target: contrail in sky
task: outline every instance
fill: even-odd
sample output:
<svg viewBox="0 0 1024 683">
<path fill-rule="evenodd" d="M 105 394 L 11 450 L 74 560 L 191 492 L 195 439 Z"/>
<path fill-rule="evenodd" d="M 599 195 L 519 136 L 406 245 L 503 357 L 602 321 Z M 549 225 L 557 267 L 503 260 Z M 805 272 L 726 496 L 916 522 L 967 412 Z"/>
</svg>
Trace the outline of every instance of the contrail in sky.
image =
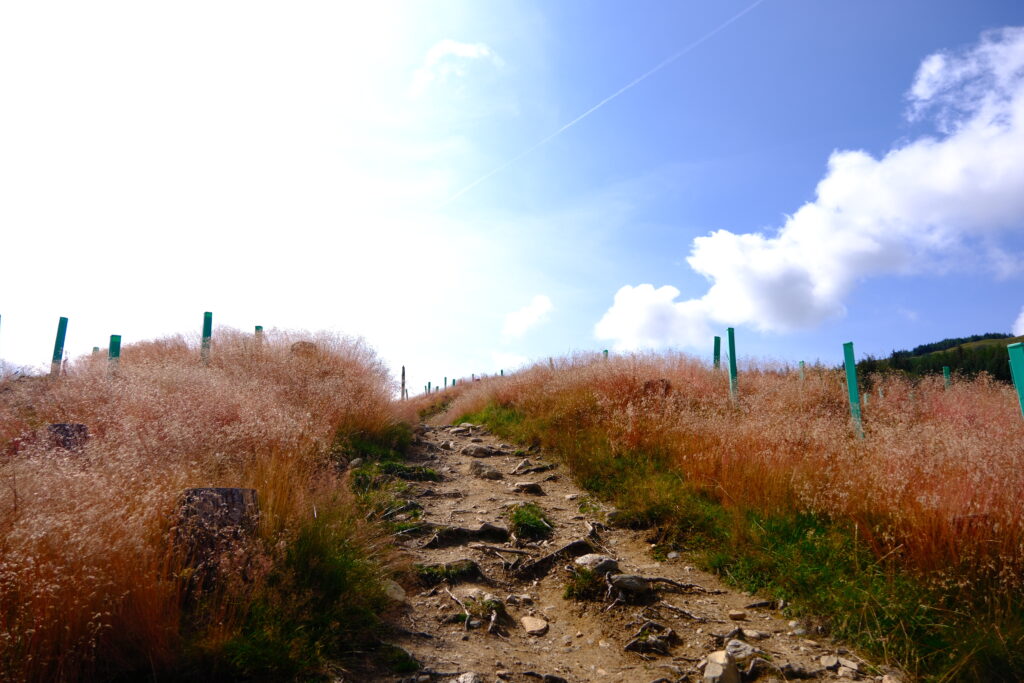
<svg viewBox="0 0 1024 683">
<path fill-rule="evenodd" d="M 459 190 L 441 204 L 438 208 L 444 208 L 486 180 L 507 168 L 572 127 L 605 105 L 656 73 L 673 63 L 717 34 L 750 12 L 766 0 L 757 0 L 703 36 L 689 44 L 588 109 L 574 119 L 512 158 L 491 170 Z"/>
</svg>

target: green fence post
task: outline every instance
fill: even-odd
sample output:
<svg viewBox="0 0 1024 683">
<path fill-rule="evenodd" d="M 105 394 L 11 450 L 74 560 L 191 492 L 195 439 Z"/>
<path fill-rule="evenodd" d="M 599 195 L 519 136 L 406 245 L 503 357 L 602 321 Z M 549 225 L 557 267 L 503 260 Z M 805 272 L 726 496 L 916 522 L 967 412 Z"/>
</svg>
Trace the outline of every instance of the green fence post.
<svg viewBox="0 0 1024 683">
<path fill-rule="evenodd" d="M 52 358 L 50 376 L 55 377 L 59 375 L 63 358 L 63 354 L 67 328 L 68 318 L 60 316 Z"/>
<path fill-rule="evenodd" d="M 202 331 L 201 352 L 201 360 L 204 365 L 209 363 L 212 336 L 212 312 L 205 312 Z"/>
<path fill-rule="evenodd" d="M 403 401 L 406 397 L 406 369 L 404 365 L 401 368 L 401 391 L 400 396 Z"/>
<path fill-rule="evenodd" d="M 944 388 L 948 390 L 950 386 L 951 382 L 951 370 L 949 366 L 943 366 L 942 371 L 943 369 L 944 383 Z"/>
<path fill-rule="evenodd" d="M 262 325 L 255 325 L 255 340 L 257 349 L 262 348 L 263 342 L 264 331 Z"/>
<path fill-rule="evenodd" d="M 864 438 L 862 419 L 859 397 L 853 346 L 853 342 L 848 342 L 844 344 L 844 357 L 849 397 L 851 416 L 853 420 L 856 432 L 858 438 Z"/>
<path fill-rule="evenodd" d="M 1007 346 L 1011 371 L 1011 375 L 1018 395 L 1019 404 L 1021 408 L 1022 414 L 1024 414 L 1024 343 L 1018 342 Z"/>
<path fill-rule="evenodd" d="M 453 378 L 452 383 L 453 388 L 455 385 L 456 387 L 456 379 Z"/>
<path fill-rule="evenodd" d="M 609 352 L 608 349 L 604 349 L 603 352 L 603 357 L 605 361 L 606 359 L 607 361 Z"/>
<path fill-rule="evenodd" d="M 446 375 L 444 378 L 444 389 L 447 390 L 448 386 L 448 379 Z"/>
<path fill-rule="evenodd" d="M 503 377 L 504 375 L 503 369 L 501 369 L 500 372 L 500 376 Z"/>
<path fill-rule="evenodd" d="M 713 369 L 717 371 L 720 369 L 721 339 L 722 338 L 718 336 L 714 336 L 713 351 Z"/>
<path fill-rule="evenodd" d="M 799 378 L 802 382 L 805 377 L 805 363 L 802 359 L 799 363 Z"/>
<path fill-rule="evenodd" d="M 427 394 L 432 393 L 432 384 L 429 380 L 428 382 L 427 389 Z"/>
<path fill-rule="evenodd" d="M 108 366 L 112 370 L 119 366 L 119 362 L 121 347 L 121 335 L 111 335 L 108 350 Z"/>
<path fill-rule="evenodd" d="M 738 392 L 737 365 L 736 359 L 735 342 L 734 328 L 727 328 L 729 363 L 729 381 L 730 393 L 732 400 L 736 401 Z"/>
<path fill-rule="evenodd" d="M 96 346 L 94 346 L 92 350 L 92 355 L 94 356 L 98 356 L 100 352 L 100 347 Z"/>
</svg>

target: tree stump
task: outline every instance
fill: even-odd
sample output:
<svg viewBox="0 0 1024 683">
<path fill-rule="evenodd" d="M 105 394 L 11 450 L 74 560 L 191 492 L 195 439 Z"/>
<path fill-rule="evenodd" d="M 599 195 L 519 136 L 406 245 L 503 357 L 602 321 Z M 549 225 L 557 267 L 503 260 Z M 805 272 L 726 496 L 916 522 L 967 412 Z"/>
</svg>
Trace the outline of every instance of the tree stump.
<svg viewBox="0 0 1024 683">
<path fill-rule="evenodd" d="M 256 489 L 232 488 L 194 488 L 185 490 L 181 496 L 178 508 L 178 522 L 175 532 L 175 544 L 181 555 L 183 566 L 195 586 L 207 585 L 225 560 L 238 560 L 242 566 L 238 567 L 244 574 L 246 561 L 243 542 L 255 533 L 259 514 L 258 499 Z M 240 557 L 235 551 L 243 549 Z"/>
<path fill-rule="evenodd" d="M 89 434 L 87 425 L 78 423 L 54 423 L 48 425 L 47 429 L 49 434 L 51 443 L 56 447 L 75 452 L 82 450 L 89 438 Z"/>
</svg>

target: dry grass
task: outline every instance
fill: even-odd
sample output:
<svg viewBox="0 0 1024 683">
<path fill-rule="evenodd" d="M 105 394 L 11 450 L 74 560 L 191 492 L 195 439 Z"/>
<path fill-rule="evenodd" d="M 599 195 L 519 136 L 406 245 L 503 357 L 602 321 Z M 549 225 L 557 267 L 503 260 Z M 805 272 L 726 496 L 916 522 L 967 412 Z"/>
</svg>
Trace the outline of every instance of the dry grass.
<svg viewBox="0 0 1024 683">
<path fill-rule="evenodd" d="M 182 489 L 203 486 L 246 487 L 258 490 L 261 513 L 253 579 L 229 581 L 208 600 L 200 648 L 214 649 L 237 634 L 246 599 L 286 553 L 291 538 L 320 511 L 343 521 L 348 542 L 370 554 L 379 544 L 374 531 L 353 518 L 349 490 L 328 465 L 330 450 L 349 438 L 367 438 L 385 432 L 394 421 L 391 398 L 395 390 L 385 369 L 361 342 L 322 335 L 312 338 L 318 350 L 311 354 L 291 354 L 290 345 L 300 337 L 270 331 L 259 349 L 251 336 L 231 331 L 218 331 L 210 366 L 200 365 L 196 340 L 173 338 L 125 347 L 118 371 L 109 374 L 105 358 L 81 358 L 56 382 L 41 377 L 0 382 L 0 680 L 80 680 L 105 676 L 117 671 L 161 670 L 176 665 L 183 643 L 182 583 L 168 541 L 173 512 Z M 74 422 L 87 424 L 91 437 L 83 452 L 74 454 L 53 447 L 46 435 L 47 423 Z"/>
<path fill-rule="evenodd" d="M 880 556 L 899 557 L 902 565 L 938 581 L 978 581 L 1018 590 L 1024 564 L 1024 424 L 1013 388 L 984 378 L 956 382 L 947 392 L 938 377 L 916 382 L 896 376 L 867 378 L 872 390 L 864 415 L 867 438 L 856 440 L 851 424 L 843 374 L 824 368 L 808 368 L 804 382 L 793 369 L 752 365 L 741 370 L 739 403 L 730 401 L 726 371 L 716 372 L 686 355 L 631 355 L 607 360 L 586 355 L 537 365 L 514 375 L 465 385 L 438 422 L 458 419 L 494 403 L 517 410 L 538 426 L 531 435 L 577 460 L 576 469 L 586 468 L 588 443 L 615 456 L 644 453 L 664 459 L 694 487 L 729 507 L 763 512 L 812 511 L 837 519 L 853 520 Z"/>
</svg>

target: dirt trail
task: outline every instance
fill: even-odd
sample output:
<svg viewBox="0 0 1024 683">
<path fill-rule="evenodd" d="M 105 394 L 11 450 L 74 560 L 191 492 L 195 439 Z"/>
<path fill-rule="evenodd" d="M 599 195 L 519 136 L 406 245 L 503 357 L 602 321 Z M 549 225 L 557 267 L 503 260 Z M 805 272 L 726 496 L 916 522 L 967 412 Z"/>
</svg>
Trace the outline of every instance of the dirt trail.
<svg viewBox="0 0 1024 683">
<path fill-rule="evenodd" d="M 863 660 L 821 636 L 809 634 L 756 597 L 726 587 L 715 576 L 692 568 L 686 555 L 656 562 L 645 532 L 605 526 L 607 509 L 593 503 L 572 481 L 562 465 L 529 474 L 512 474 L 525 455 L 477 427 L 425 427 L 413 450 L 412 460 L 438 471 L 443 481 L 414 483 L 411 498 L 422 506 L 421 520 L 437 525 L 429 534 L 408 537 L 404 543 L 419 565 L 428 565 L 473 560 L 484 576 L 411 591 L 399 623 L 409 631 L 393 641 L 419 660 L 425 669 L 403 681 L 639 681 L 705 680 L 698 664 L 711 652 L 728 648 L 737 653 L 743 680 L 846 679 L 874 679 Z M 597 600 L 577 601 L 563 598 L 575 555 L 588 549 L 581 543 L 546 566 L 523 567 L 581 538 L 592 546 L 591 551 L 617 559 L 620 573 L 668 578 L 689 589 L 658 583 L 656 593 L 612 605 L 616 591 L 606 598 L 604 588 Z M 543 542 L 503 541 L 503 529 L 480 528 L 483 523 L 508 528 L 510 507 L 529 501 L 540 506 L 553 524 L 553 536 Z M 508 617 L 490 625 L 491 598 L 501 600 Z M 484 479 L 470 470 L 489 466 L 501 473 L 502 479 Z M 515 491 L 518 482 L 538 483 L 544 495 Z M 539 453 L 527 453 L 533 467 L 556 464 Z M 521 618 L 543 619 L 525 626 L 540 626 L 543 635 L 529 635 Z M 860 669 L 843 668 L 827 657 L 835 655 Z M 448 531 L 450 527 L 479 532 L 477 539 L 463 531 Z M 744 643 L 762 652 L 751 656 Z M 466 627 L 465 608 L 474 613 Z"/>
</svg>

